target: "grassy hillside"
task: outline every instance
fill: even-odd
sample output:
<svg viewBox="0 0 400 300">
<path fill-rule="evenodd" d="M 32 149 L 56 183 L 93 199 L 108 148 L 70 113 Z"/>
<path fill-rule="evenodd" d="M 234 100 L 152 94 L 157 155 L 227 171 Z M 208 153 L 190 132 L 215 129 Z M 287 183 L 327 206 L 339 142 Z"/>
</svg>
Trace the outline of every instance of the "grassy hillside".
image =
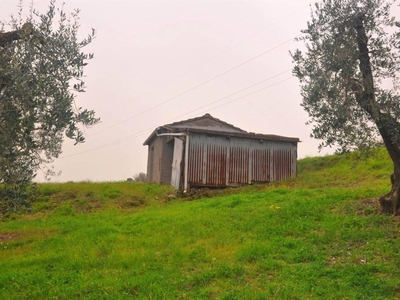
<svg viewBox="0 0 400 300">
<path fill-rule="evenodd" d="M 400 259 L 399 222 L 397 218 L 379 215 L 376 198 L 388 191 L 391 166 L 384 151 L 379 149 L 365 161 L 355 154 L 304 159 L 299 162 L 299 175 L 296 179 L 271 185 L 261 185 L 229 190 L 204 191 L 190 197 L 173 199 L 174 193 L 170 188 L 153 185 L 129 183 L 77 183 L 40 185 L 30 214 L 13 215 L 3 219 L 0 225 L 0 299 L 393 299 L 400 298 Z"/>
</svg>

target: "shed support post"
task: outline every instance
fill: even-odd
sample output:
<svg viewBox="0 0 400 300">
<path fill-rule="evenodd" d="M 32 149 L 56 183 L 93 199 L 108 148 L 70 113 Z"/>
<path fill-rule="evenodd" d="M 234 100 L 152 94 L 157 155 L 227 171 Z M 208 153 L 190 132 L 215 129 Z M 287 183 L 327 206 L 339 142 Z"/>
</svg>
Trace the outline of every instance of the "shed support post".
<svg viewBox="0 0 400 300">
<path fill-rule="evenodd" d="M 253 152 L 254 150 L 249 147 L 248 160 L 248 184 L 252 184 L 253 176 Z"/>
<path fill-rule="evenodd" d="M 189 155 L 189 134 L 186 135 L 185 148 L 185 157 L 184 174 L 184 188 L 183 192 L 186 193 L 188 189 L 188 173 Z"/>
</svg>

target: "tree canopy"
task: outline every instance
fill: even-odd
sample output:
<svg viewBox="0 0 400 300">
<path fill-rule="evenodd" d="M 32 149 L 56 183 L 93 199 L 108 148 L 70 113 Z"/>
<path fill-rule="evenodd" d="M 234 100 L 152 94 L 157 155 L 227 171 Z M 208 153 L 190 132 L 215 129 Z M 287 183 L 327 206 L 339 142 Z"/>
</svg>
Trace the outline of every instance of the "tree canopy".
<svg viewBox="0 0 400 300">
<path fill-rule="evenodd" d="M 11 185 L 29 182 L 43 165 L 50 163 L 61 154 L 64 136 L 75 140 L 76 144 L 84 142 L 81 126 L 90 126 L 96 124 L 99 120 L 91 110 L 83 109 L 75 104 L 75 98 L 78 92 L 85 92 L 84 69 L 89 60 L 93 58 L 93 54 L 81 52 L 83 48 L 91 42 L 95 35 L 94 29 L 84 40 L 78 40 L 78 9 L 67 15 L 63 8 L 57 8 L 54 0 L 49 3 L 48 12 L 43 14 L 31 9 L 29 16 L 24 18 L 22 12 L 22 4 L 17 18 L 13 16 L 9 22 L 1 21 L 0 43 L 0 182 Z"/>
<path fill-rule="evenodd" d="M 322 140 L 320 147 L 337 146 L 340 153 L 358 149 L 364 149 L 384 143 L 394 164 L 394 173 L 392 177 L 392 191 L 380 199 L 384 213 L 398 213 L 400 208 L 400 96 L 399 91 L 400 51 L 400 34 L 398 30 L 399 23 L 390 15 L 396 1 L 374 0 L 324 0 L 315 5 L 311 12 L 311 19 L 307 24 L 307 28 L 302 30 L 303 36 L 297 39 L 304 43 L 305 51 L 297 50 L 291 54 L 295 64 L 293 72 L 300 82 L 303 108 L 308 112 L 312 126 L 312 137 Z"/>
</svg>

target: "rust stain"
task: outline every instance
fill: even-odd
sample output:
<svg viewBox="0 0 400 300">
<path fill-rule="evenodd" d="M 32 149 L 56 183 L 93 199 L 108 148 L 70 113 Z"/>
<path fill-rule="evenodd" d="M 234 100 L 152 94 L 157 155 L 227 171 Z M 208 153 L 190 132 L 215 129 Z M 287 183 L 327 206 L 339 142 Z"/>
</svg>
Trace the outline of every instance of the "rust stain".
<svg viewBox="0 0 400 300">
<path fill-rule="evenodd" d="M 207 137 L 196 140 L 192 140 L 189 150 L 188 181 L 190 185 L 194 186 L 198 185 L 205 186 L 232 186 L 248 184 L 255 182 L 260 183 L 283 180 L 296 176 L 296 153 L 292 147 L 275 143 L 268 143 L 260 141 L 250 143 L 244 140 L 219 139 L 214 137 Z"/>
</svg>

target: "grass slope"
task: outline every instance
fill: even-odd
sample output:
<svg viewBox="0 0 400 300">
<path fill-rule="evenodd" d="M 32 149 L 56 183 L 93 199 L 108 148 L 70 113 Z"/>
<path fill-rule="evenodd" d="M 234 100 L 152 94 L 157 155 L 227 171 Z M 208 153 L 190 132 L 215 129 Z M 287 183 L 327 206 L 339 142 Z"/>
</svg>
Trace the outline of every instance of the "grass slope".
<svg viewBox="0 0 400 300">
<path fill-rule="evenodd" d="M 299 178 L 271 185 L 262 185 L 217 192 L 208 191 L 202 196 L 214 196 L 194 201 L 183 199 L 167 200 L 172 192 L 169 188 L 153 185 L 126 183 L 93 184 L 87 183 L 53 184 L 41 185 L 31 214 L 14 215 L 2 220 L 0 227 L 0 299 L 393 299 L 400 298 L 399 219 L 380 215 L 376 198 L 388 191 L 391 166 L 383 150 L 377 150 L 365 162 L 356 154 L 306 159 L 299 161 Z"/>
</svg>

